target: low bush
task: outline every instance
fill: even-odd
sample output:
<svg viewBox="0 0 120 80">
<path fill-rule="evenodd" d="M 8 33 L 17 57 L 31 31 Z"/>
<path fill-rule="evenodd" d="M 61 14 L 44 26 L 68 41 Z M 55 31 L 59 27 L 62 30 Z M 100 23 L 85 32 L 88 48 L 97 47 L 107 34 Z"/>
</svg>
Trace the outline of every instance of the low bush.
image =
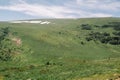
<svg viewBox="0 0 120 80">
<path fill-rule="evenodd" d="M 92 30 L 92 27 L 88 24 L 82 24 L 81 26 L 83 27 L 80 29 L 85 30 Z"/>
<path fill-rule="evenodd" d="M 120 36 L 112 36 L 108 33 L 106 32 L 102 33 L 98 32 L 91 32 L 88 36 L 87 38 L 86 36 L 86 40 L 89 41 L 93 40 L 96 41 L 100 41 L 102 43 L 107 44 L 108 43 L 114 45 L 120 45 Z M 115 33 L 113 34 L 117 34 L 117 35 L 119 34 Z"/>
<path fill-rule="evenodd" d="M 0 31 L 0 61 L 5 61 L 20 60 L 25 60 L 22 58 L 25 58 L 26 53 L 31 53 L 31 50 L 28 48 L 24 46 L 26 45 L 23 45 L 20 38 L 17 38 L 19 37 L 12 34 L 14 33 L 11 32 L 9 27 L 5 27 L 7 28 L 1 28 Z"/>
</svg>

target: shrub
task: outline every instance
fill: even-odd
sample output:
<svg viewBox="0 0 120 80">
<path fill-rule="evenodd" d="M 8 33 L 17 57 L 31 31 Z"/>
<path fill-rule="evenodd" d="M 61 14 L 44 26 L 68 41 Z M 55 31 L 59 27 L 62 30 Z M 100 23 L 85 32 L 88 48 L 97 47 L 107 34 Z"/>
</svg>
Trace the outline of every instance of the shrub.
<svg viewBox="0 0 120 80">
<path fill-rule="evenodd" d="M 90 37 L 86 37 L 87 42 L 88 41 L 91 41 L 93 39 Z"/>
<path fill-rule="evenodd" d="M 84 45 L 85 44 L 82 40 L 81 44 Z"/>
<path fill-rule="evenodd" d="M 9 27 L 4 28 L 0 29 L 0 60 L 3 61 L 7 61 L 18 60 L 22 59 L 20 60 L 25 60 L 21 58 L 25 57 L 26 52 L 27 53 L 31 53 L 30 49 L 25 47 L 24 48 L 22 44 L 18 44 L 17 42 L 18 42 L 16 37 L 15 39 L 16 36 L 11 33 L 13 32 L 11 32 Z M 14 40 L 12 39 L 15 38 Z"/>
<path fill-rule="evenodd" d="M 90 25 L 86 24 L 82 24 L 81 26 L 83 27 L 80 29 L 85 30 L 92 30 L 92 27 Z"/>
<path fill-rule="evenodd" d="M 112 33 L 116 36 L 120 36 L 120 32 L 114 32 Z"/>
<path fill-rule="evenodd" d="M 110 25 L 103 25 L 102 28 L 106 28 L 110 27 Z"/>
<path fill-rule="evenodd" d="M 120 25 L 118 25 L 113 28 L 115 29 L 113 30 L 120 31 Z"/>
<path fill-rule="evenodd" d="M 110 36 L 110 33 L 105 32 L 104 31 L 103 36 Z"/>
<path fill-rule="evenodd" d="M 87 38 L 86 36 L 86 40 L 89 41 L 93 40 L 94 41 L 100 41 L 102 43 L 107 44 L 108 43 L 114 45 L 120 45 L 120 37 L 118 36 L 112 36 L 112 38 L 110 34 L 106 32 L 102 33 L 98 32 L 91 32 L 88 36 Z M 113 33 L 116 34 L 118 35 L 118 33 Z"/>
<path fill-rule="evenodd" d="M 102 27 L 99 25 L 94 25 L 94 27 L 98 28 Z"/>
</svg>

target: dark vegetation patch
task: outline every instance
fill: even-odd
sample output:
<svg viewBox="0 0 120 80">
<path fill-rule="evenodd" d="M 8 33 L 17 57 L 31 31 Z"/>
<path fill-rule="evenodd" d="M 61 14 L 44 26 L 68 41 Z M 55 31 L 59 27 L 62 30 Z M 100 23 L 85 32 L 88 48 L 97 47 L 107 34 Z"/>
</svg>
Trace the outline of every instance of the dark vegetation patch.
<svg viewBox="0 0 120 80">
<path fill-rule="evenodd" d="M 110 28 L 110 27 L 117 31 L 120 31 L 120 22 L 109 22 L 108 24 L 102 25 L 102 28 Z"/>
<path fill-rule="evenodd" d="M 81 30 L 92 30 L 95 28 L 99 29 L 104 28 L 102 29 L 107 28 L 114 28 L 112 29 L 116 31 L 112 32 L 112 34 L 109 32 L 100 32 L 98 31 L 94 32 L 96 31 L 92 32 L 94 31 L 89 32 L 89 33 L 86 38 L 87 41 L 91 41 L 92 40 L 96 42 L 96 41 L 100 41 L 101 43 L 108 44 L 108 43 L 112 45 L 120 45 L 120 22 L 108 22 L 108 24 L 98 25 L 96 25 L 91 26 L 91 24 L 83 24 L 77 27 L 78 28 L 82 27 L 81 28 Z M 94 26 L 94 28 L 92 27 Z"/>
<path fill-rule="evenodd" d="M 120 45 L 120 36 L 111 36 L 110 33 L 105 32 L 101 33 L 103 32 L 91 32 L 88 34 L 88 37 L 86 37 L 87 42 L 88 41 L 94 40 L 95 41 L 100 41 L 102 43 L 107 44 L 108 43 L 112 45 Z"/>
<path fill-rule="evenodd" d="M 120 31 L 116 32 L 114 32 L 112 33 L 116 36 L 120 36 Z"/>
<path fill-rule="evenodd" d="M 82 30 L 92 30 L 92 29 L 91 25 L 87 24 L 82 24 L 81 27 Z"/>
</svg>

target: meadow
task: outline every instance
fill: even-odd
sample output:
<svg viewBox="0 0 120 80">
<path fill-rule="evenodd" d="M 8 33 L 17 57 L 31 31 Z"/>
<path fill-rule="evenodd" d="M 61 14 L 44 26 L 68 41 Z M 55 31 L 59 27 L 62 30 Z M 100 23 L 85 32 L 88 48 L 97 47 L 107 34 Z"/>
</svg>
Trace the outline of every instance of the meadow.
<svg viewBox="0 0 120 80">
<path fill-rule="evenodd" d="M 52 23 L 48 24 L 44 24 L 24 23 L 18 23 L 0 22 L 0 28 L 6 27 L 10 27 L 12 31 L 17 33 L 16 34 L 22 39 L 22 44 L 24 44 L 32 50 L 32 55 L 31 53 L 26 54 L 27 56 L 25 60 L 24 59 L 20 62 L 16 61 L 0 61 L 0 80 L 115 80 L 120 79 L 120 45 L 113 45 L 108 43 L 106 44 L 102 43 L 98 40 L 94 41 L 95 40 L 87 41 L 86 38 L 90 32 L 97 32 L 104 33 L 106 32 L 113 36 L 113 32 L 119 32 L 119 30 L 117 31 L 112 28 L 113 27 L 102 28 L 101 26 L 108 24 L 112 22 L 120 22 L 120 18 L 82 18 L 80 19 L 37 19 L 33 20 L 48 21 Z M 92 29 L 88 30 L 81 29 L 82 25 L 82 24 L 86 24 L 90 25 Z M 98 27 L 95 26 L 97 25 Z"/>
</svg>

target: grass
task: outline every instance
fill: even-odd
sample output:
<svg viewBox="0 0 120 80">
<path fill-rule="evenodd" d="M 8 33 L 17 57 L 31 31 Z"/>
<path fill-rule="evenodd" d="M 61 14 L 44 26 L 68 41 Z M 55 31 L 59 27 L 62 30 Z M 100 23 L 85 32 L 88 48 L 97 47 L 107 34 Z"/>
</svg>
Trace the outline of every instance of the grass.
<svg viewBox="0 0 120 80">
<path fill-rule="evenodd" d="M 106 24 L 109 22 L 119 22 L 120 20 L 119 18 L 89 18 L 87 19 L 52 19 L 46 20 L 56 24 L 48 24 L 50 25 L 44 24 L 45 25 L 37 24 L 29 24 L 21 23 L 23 24 L 4 23 L 0 23 L 0 27 L 4 27 L 8 26 L 12 27 L 12 30 L 18 33 L 18 34 L 22 39 L 23 44 L 25 44 L 31 48 L 33 52 L 33 54 L 28 55 L 29 59 L 28 62 L 16 63 L 18 62 L 0 62 L 0 73 L 0 79 L 2 80 L 4 76 L 5 80 L 52 80 L 105 80 L 114 77 L 113 75 L 116 74 L 120 74 L 120 46 L 116 46 L 108 44 L 106 45 L 99 42 L 93 42 L 95 41 L 88 42 L 85 40 L 85 36 L 92 30 L 81 30 L 81 28 L 76 27 L 82 24 L 101 25 Z M 95 28 L 91 31 L 105 32 L 109 32 L 112 33 L 114 30 L 110 28 L 105 29 L 101 28 Z M 83 45 L 80 43 L 82 42 L 86 43 Z"/>
</svg>

